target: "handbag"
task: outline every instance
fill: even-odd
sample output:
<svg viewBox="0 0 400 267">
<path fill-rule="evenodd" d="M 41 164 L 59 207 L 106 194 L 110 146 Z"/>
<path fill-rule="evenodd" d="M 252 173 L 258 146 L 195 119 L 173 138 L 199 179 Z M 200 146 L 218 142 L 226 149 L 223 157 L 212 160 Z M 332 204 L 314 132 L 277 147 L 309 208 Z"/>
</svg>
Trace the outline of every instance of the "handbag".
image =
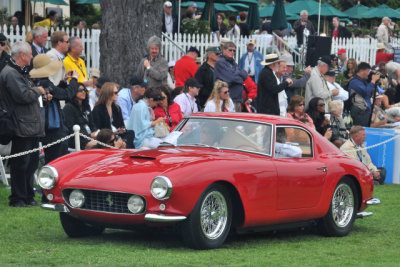
<svg viewBox="0 0 400 267">
<path fill-rule="evenodd" d="M 11 115 L 8 111 L 4 109 L 0 109 L 0 144 L 5 145 L 9 143 L 16 132 L 16 128 Z"/>
<path fill-rule="evenodd" d="M 48 130 L 59 129 L 61 124 L 60 121 L 60 116 L 57 105 L 54 101 L 51 101 L 47 102 L 45 107 L 42 108 L 42 113 L 44 121 L 45 129 Z"/>
<path fill-rule="evenodd" d="M 163 138 L 167 136 L 170 133 L 168 125 L 164 122 L 160 123 L 159 123 L 154 126 L 154 136 L 158 138 Z"/>
</svg>

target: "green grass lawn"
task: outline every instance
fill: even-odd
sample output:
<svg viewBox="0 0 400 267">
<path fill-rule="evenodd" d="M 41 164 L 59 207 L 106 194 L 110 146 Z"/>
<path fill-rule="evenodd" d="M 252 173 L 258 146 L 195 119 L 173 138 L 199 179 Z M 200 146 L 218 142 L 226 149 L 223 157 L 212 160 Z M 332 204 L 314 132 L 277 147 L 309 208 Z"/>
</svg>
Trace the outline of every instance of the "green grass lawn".
<svg viewBox="0 0 400 267">
<path fill-rule="evenodd" d="M 375 213 L 372 217 L 357 220 L 351 234 L 342 238 L 327 238 L 319 235 L 313 228 L 309 229 L 272 233 L 262 233 L 230 236 L 221 249 L 206 251 L 197 251 L 186 248 L 177 236 L 173 233 L 154 231 L 150 233 L 108 229 L 100 236 L 77 239 L 68 238 L 60 225 L 58 213 L 43 210 L 38 207 L 26 208 L 14 208 L 8 207 L 9 190 L 0 185 L 0 266 L 30 266 L 34 265 L 49 266 L 186 266 L 400 266 L 400 185 L 386 185 L 376 187 L 374 196 L 381 199 L 383 204 L 366 209 Z"/>
</svg>

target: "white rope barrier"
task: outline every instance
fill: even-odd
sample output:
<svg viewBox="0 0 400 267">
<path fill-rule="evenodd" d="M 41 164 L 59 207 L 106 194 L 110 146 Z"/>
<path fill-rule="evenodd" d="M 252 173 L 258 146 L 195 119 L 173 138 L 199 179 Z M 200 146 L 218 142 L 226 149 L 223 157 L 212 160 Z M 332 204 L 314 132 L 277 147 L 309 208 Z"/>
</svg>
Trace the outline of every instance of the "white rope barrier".
<svg viewBox="0 0 400 267">
<path fill-rule="evenodd" d="M 342 151 L 342 152 L 347 153 L 360 151 L 365 150 L 371 149 L 385 144 L 390 142 L 398 138 L 400 138 L 400 135 L 397 135 L 389 139 L 379 143 L 372 145 L 368 147 L 363 147 L 358 149 Z"/>
</svg>

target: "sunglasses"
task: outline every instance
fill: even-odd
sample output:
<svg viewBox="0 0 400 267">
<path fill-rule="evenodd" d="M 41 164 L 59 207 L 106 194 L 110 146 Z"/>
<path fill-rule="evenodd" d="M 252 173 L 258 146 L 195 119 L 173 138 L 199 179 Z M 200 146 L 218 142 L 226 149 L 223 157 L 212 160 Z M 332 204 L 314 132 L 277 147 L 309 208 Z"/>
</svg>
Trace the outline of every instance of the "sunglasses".
<svg viewBox="0 0 400 267">
<path fill-rule="evenodd" d="M 302 103 L 300 104 L 297 105 L 299 106 L 304 106 L 306 104 Z"/>
<path fill-rule="evenodd" d="M 5 46 L 5 42 L 0 42 L 1 47 L 2 46 Z"/>
<path fill-rule="evenodd" d="M 228 49 L 228 51 L 232 52 L 236 52 L 236 49 Z"/>
<path fill-rule="evenodd" d="M 224 91 L 223 94 L 229 94 L 229 89 L 228 91 Z"/>
<path fill-rule="evenodd" d="M 318 106 L 323 107 L 321 106 L 325 106 L 325 103 L 320 103 L 322 104 L 318 104 Z"/>
<path fill-rule="evenodd" d="M 113 91 L 114 95 L 118 95 L 118 91 L 114 91 L 114 93 Z"/>
<path fill-rule="evenodd" d="M 79 92 L 86 92 L 86 89 L 80 88 L 76 91 Z"/>
</svg>

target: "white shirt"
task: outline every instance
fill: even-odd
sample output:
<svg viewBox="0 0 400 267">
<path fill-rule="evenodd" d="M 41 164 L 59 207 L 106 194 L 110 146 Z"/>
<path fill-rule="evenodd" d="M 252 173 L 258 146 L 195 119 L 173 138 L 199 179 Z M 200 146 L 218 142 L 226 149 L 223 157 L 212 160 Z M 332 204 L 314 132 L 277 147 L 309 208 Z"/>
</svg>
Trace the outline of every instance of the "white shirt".
<svg viewBox="0 0 400 267">
<path fill-rule="evenodd" d="M 245 58 L 244 70 L 247 71 L 249 76 L 254 76 L 255 74 L 255 64 L 254 53 L 252 52 L 248 52 L 247 55 L 246 60 Z"/>
<path fill-rule="evenodd" d="M 212 100 L 207 102 L 205 108 L 204 107 L 204 112 L 217 112 L 215 102 L 216 101 Z M 229 106 L 224 107 L 229 111 L 227 112 L 235 112 L 234 104 L 232 100 L 232 99 L 229 98 Z M 220 100 L 220 111 L 218 112 L 222 112 L 222 106 L 223 100 Z"/>
<path fill-rule="evenodd" d="M 275 157 L 278 158 L 301 158 L 302 156 L 302 151 L 299 147 L 288 144 L 284 144 L 277 142 L 275 144 Z"/>
<path fill-rule="evenodd" d="M 92 111 L 99 97 L 96 92 L 96 88 L 94 88 L 94 89 L 90 91 L 89 96 L 89 102 L 91 109 Z"/>
<path fill-rule="evenodd" d="M 165 12 L 165 23 L 166 31 L 168 34 L 172 34 L 173 32 L 173 20 L 172 15 L 167 15 Z"/>
<path fill-rule="evenodd" d="M 337 89 L 339 90 L 339 94 L 337 96 L 333 96 L 332 94 L 332 100 L 337 100 L 342 102 L 342 107 L 344 107 L 344 103 L 343 102 L 347 100 L 349 96 L 349 93 L 344 89 L 337 83 L 336 82 L 332 83 L 331 83 L 328 81 L 327 80 L 327 84 L 330 91 L 332 92 L 332 90 Z"/>
<path fill-rule="evenodd" d="M 278 93 L 278 100 L 280 111 L 280 116 L 285 117 L 286 117 L 288 103 L 287 100 L 287 96 L 285 90 L 282 90 L 282 91 Z M 279 85 L 281 83 L 280 79 L 276 76 L 275 72 L 273 72 L 275 76 L 277 81 L 277 85 Z"/>
<path fill-rule="evenodd" d="M 174 102 L 178 104 L 180 104 L 179 105 L 184 116 L 188 116 L 193 113 L 197 113 L 198 111 L 197 102 L 196 104 L 196 99 L 193 97 L 188 93 L 182 93 L 175 97 Z"/>
</svg>

